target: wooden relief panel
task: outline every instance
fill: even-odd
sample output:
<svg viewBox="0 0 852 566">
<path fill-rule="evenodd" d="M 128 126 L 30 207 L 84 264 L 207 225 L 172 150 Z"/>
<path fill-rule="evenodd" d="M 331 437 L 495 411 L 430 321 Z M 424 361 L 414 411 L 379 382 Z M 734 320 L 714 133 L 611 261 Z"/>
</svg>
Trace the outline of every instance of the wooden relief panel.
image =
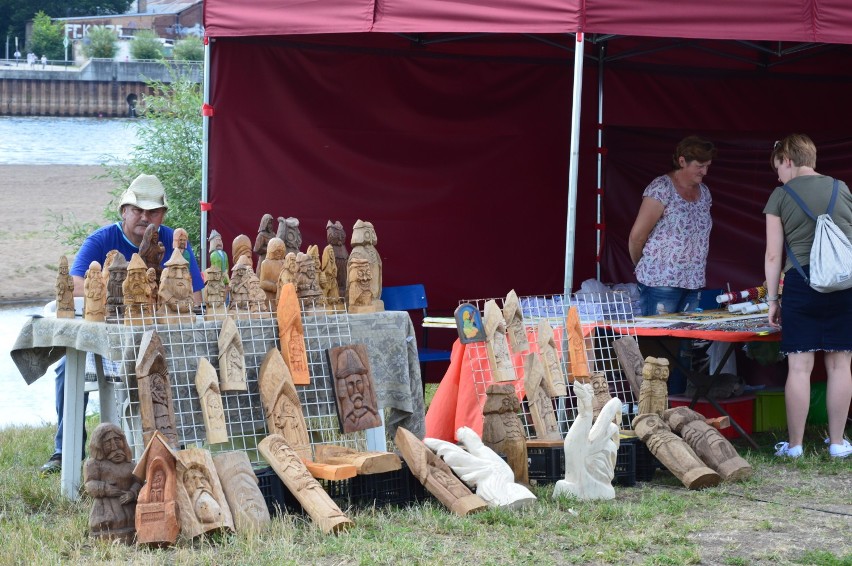
<svg viewBox="0 0 852 566">
<path fill-rule="evenodd" d="M 172 394 L 170 380 L 167 368 L 165 350 L 157 331 L 152 329 L 145 332 L 142 337 L 135 372 L 137 377 L 143 437 L 146 444 L 150 441 L 155 431 L 160 431 L 165 437 L 172 448 L 178 449 L 178 442 L 175 416 L 172 401 Z"/>
<path fill-rule="evenodd" d="M 515 392 L 514 386 L 507 384 L 492 384 L 487 387 L 485 404 L 483 410 L 483 431 L 482 440 L 484 444 L 499 454 L 507 456 L 507 462 L 513 470 L 515 475 L 515 481 L 525 485 L 529 484 L 526 440 L 522 424 L 518 415 L 520 404 Z"/>
<path fill-rule="evenodd" d="M 247 387 L 244 349 L 238 328 L 232 317 L 227 317 L 223 322 L 218 338 L 220 386 L 222 391 L 246 391 Z"/>
<path fill-rule="evenodd" d="M 566 396 L 568 392 L 556 344 L 554 331 L 546 319 L 540 319 L 537 329 L 537 342 L 545 373 L 545 378 L 542 385 L 547 393 L 550 397 L 559 396 Z"/>
<path fill-rule="evenodd" d="M 412 473 L 424 486 L 431 493 L 452 512 L 460 516 L 464 516 L 487 508 L 487 503 L 480 497 L 474 494 L 453 473 L 449 466 L 428 448 L 420 439 L 403 427 L 399 427 L 395 435 L 394 442 Z"/>
<path fill-rule="evenodd" d="M 283 436 L 276 434 L 272 434 L 261 441 L 258 446 L 260 453 L 267 461 L 285 485 L 298 500 L 316 525 L 326 534 L 339 532 L 347 529 L 353 525 L 352 521 L 347 518 L 322 487 L 311 475 L 297 453 L 290 448 Z"/>
<path fill-rule="evenodd" d="M 242 451 L 221 452 L 212 458 L 234 521 L 235 528 L 238 533 L 248 531 L 260 531 L 267 527 L 271 521 L 270 515 L 262 493 L 258 486 L 258 480 L 253 470 L 247 454 Z"/>
<path fill-rule="evenodd" d="M 307 356 L 305 348 L 304 332 L 301 317 L 300 305 L 294 284 L 288 283 L 280 288 L 277 313 L 278 317 L 279 337 L 281 345 L 281 352 L 290 371 L 294 384 L 299 385 L 308 385 L 310 381 Z"/>
<path fill-rule="evenodd" d="M 585 342 L 577 308 L 573 306 L 569 308 L 566 320 L 566 330 L 568 334 L 568 349 L 569 359 L 571 363 L 571 381 L 578 379 L 582 382 L 588 382 L 590 375 L 587 353 L 586 354 Z"/>
<path fill-rule="evenodd" d="M 518 354 L 527 351 L 530 347 L 526 332 L 523 316 L 518 297 L 514 290 L 510 290 L 504 303 L 503 312 L 503 316 L 507 325 L 507 334 L 512 353 Z"/>
<path fill-rule="evenodd" d="M 177 511 L 177 482 L 176 459 L 168 445 L 167 440 L 158 430 L 148 443 L 133 473 L 145 483 L 139 494 L 135 520 L 137 531 L 137 543 L 155 546 L 174 545 L 180 530 Z"/>
<path fill-rule="evenodd" d="M 507 327 L 501 311 L 494 300 L 490 300 L 485 303 L 484 310 L 484 325 L 486 337 L 486 351 L 492 375 L 492 379 L 496 382 L 514 381 L 516 377 L 510 354 L 506 336 Z"/>
<path fill-rule="evenodd" d="M 620 365 L 633 392 L 637 396 L 640 394 L 643 377 L 643 370 L 644 362 L 636 340 L 631 337 L 625 336 L 613 340 L 613 346 Z"/>
<path fill-rule="evenodd" d="M 201 534 L 216 530 L 225 529 L 234 530 L 233 519 L 211 456 L 207 450 L 191 448 L 177 452 L 177 493 L 181 532 L 188 538 L 193 538 Z"/>
<path fill-rule="evenodd" d="M 486 338 L 485 332 L 481 316 L 477 308 L 470 303 L 464 303 L 457 307 L 454 314 L 460 342 L 464 344 L 479 342 L 484 342 Z"/>
<path fill-rule="evenodd" d="M 342 432 L 348 433 L 380 426 L 382 422 L 366 349 L 362 343 L 328 349 L 328 353 L 331 375 L 334 382 L 340 427 Z"/>
<path fill-rule="evenodd" d="M 645 443 L 651 452 L 665 466 L 689 489 L 697 489 L 716 486 L 721 480 L 720 475 L 706 466 L 684 440 L 673 433 L 659 414 L 652 413 L 638 415 L 633 421 L 633 425 L 638 437 Z"/>
<path fill-rule="evenodd" d="M 301 406 L 290 372 L 285 363 L 283 358 L 277 349 L 273 348 L 268 351 L 259 370 L 259 387 L 268 429 L 270 434 L 279 434 L 284 437 L 287 442 L 303 459 L 308 460 L 312 458 L 310 442 L 306 424 Z"/>
<path fill-rule="evenodd" d="M 544 367 L 538 353 L 532 352 L 524 356 L 524 384 L 530 411 L 536 434 L 536 438 L 542 440 L 562 440 L 551 399 L 543 386 L 546 381 Z"/>
<path fill-rule="evenodd" d="M 197 370 L 195 378 L 195 382 L 206 430 L 206 436 L 208 444 L 216 444 L 228 442 L 228 435 L 217 374 L 212 365 L 204 358 L 198 358 Z"/>
<path fill-rule="evenodd" d="M 389 452 L 360 452 L 347 447 L 334 445 L 318 444 L 316 448 L 315 460 L 319 463 L 337 465 L 350 465 L 355 466 L 358 475 L 365 475 L 388 472 L 401 469 L 401 460 L 396 454 Z"/>
</svg>

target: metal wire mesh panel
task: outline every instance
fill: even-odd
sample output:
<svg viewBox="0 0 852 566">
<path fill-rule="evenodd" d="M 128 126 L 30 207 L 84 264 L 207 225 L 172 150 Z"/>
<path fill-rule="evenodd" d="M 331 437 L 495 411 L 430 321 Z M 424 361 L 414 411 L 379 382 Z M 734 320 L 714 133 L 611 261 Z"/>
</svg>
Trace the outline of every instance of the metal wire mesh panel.
<svg viewBox="0 0 852 566">
<path fill-rule="evenodd" d="M 568 395 L 554 397 L 552 401 L 559 429 L 564 436 L 576 416 L 576 398 L 569 384 L 573 382 L 573 373 L 567 351 L 568 336 L 565 331 L 566 317 L 569 307 L 577 307 L 583 333 L 590 372 L 603 372 L 611 395 L 618 398 L 623 402 L 622 428 L 629 429 L 637 400 L 620 366 L 611 342 L 616 338 L 626 336 L 636 339 L 632 307 L 628 295 L 618 292 L 575 294 L 572 298 L 561 295 L 524 296 L 519 299 L 530 347 L 527 351 L 511 354 L 512 365 L 516 379 L 505 383 L 513 385 L 521 402 L 520 414 L 527 438 L 536 438 L 531 414 L 525 397 L 523 360 L 525 355 L 537 351 L 538 324 L 545 319 L 554 330 L 563 382 L 567 385 Z M 465 361 L 470 367 L 480 408 L 484 407 L 487 386 L 494 382 L 484 342 L 467 344 Z M 489 299 L 468 300 L 481 312 Z M 505 298 L 496 298 L 497 307 L 503 308 Z"/>
<path fill-rule="evenodd" d="M 205 358 L 219 371 L 218 337 L 223 321 L 206 321 L 199 317 L 192 322 L 154 325 L 140 316 L 130 321 L 135 324 L 111 324 L 108 331 L 113 352 L 120 352 L 118 365 L 121 381 L 116 388 L 116 399 L 122 427 L 137 460 L 144 449 L 138 388 L 135 368 L 143 332 L 156 328 L 165 349 L 180 448 L 203 447 L 215 452 L 237 450 L 245 451 L 254 466 L 261 467 L 267 464 L 255 447 L 268 433 L 258 387 L 258 371 L 268 351 L 279 346 L 277 321 L 274 314 L 266 310 L 249 313 L 238 309 L 230 313 L 238 328 L 245 354 L 247 391 L 221 391 L 222 401 L 229 438 L 227 443 L 208 445 L 195 380 L 199 357 Z M 343 435 L 339 431 L 334 388 L 330 376 L 325 352 L 328 348 L 352 343 L 348 314 L 328 312 L 311 304 L 302 303 L 302 316 L 309 367 L 310 385 L 296 386 L 312 444 L 333 443 L 364 450 L 367 444 L 365 431 Z M 134 318 L 132 313 L 126 313 L 126 317 Z"/>
</svg>

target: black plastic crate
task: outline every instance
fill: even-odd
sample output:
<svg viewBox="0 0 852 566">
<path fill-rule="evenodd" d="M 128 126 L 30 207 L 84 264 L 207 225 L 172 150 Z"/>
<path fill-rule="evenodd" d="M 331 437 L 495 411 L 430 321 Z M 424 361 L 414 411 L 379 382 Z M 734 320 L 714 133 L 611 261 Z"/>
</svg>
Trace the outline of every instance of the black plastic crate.
<svg viewBox="0 0 852 566">
<path fill-rule="evenodd" d="M 638 439 L 621 439 L 616 459 L 613 482 L 623 486 L 634 486 L 636 482 L 636 451 Z"/>
<path fill-rule="evenodd" d="M 560 445 L 551 447 L 527 447 L 528 461 L 528 475 L 529 479 L 539 484 L 548 483 L 552 483 L 565 478 L 565 458 L 564 447 Z"/>
<path fill-rule="evenodd" d="M 381 507 L 390 505 L 401 506 L 425 499 L 429 495 L 418 479 L 414 477 L 404 461 L 401 469 L 382 473 L 356 476 L 350 480 L 350 500 L 352 505 Z"/>
<path fill-rule="evenodd" d="M 258 485 L 266 503 L 271 516 L 279 515 L 281 512 L 292 513 L 304 513 L 303 508 L 299 502 L 286 487 L 271 467 L 254 470 L 258 481 Z"/>
<path fill-rule="evenodd" d="M 652 480 L 657 469 L 662 468 L 662 465 L 641 440 L 636 439 L 636 481 L 648 481 Z"/>
</svg>

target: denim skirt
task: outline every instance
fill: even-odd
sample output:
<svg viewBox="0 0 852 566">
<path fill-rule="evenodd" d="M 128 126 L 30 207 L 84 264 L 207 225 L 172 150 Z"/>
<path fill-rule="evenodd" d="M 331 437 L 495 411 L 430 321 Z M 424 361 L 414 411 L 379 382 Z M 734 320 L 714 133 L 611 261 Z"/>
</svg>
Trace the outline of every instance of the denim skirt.
<svg viewBox="0 0 852 566">
<path fill-rule="evenodd" d="M 813 290 L 803 278 L 796 268 L 791 268 L 785 273 L 781 306 L 781 315 L 782 335 L 780 349 L 785 354 L 801 352 L 826 351 L 852 351 L 852 289 L 827 293 L 823 293 Z M 804 273 L 809 274 L 809 266 L 803 266 Z"/>
</svg>

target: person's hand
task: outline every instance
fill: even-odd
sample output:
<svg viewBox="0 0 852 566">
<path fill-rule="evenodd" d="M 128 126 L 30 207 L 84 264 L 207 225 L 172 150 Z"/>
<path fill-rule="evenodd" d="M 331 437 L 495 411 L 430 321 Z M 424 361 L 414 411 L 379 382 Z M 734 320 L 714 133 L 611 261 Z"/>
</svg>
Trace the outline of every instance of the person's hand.
<svg viewBox="0 0 852 566">
<path fill-rule="evenodd" d="M 781 324 L 781 313 L 780 304 L 777 300 L 775 301 L 769 301 L 768 321 L 771 327 L 780 328 Z"/>
</svg>

